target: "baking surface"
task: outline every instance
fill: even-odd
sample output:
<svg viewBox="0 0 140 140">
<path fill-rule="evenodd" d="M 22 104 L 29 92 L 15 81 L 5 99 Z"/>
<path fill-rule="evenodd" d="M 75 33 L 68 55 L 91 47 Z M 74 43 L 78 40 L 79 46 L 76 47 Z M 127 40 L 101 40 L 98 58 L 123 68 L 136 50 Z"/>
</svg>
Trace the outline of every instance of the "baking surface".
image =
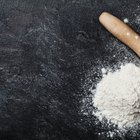
<svg viewBox="0 0 140 140">
<path fill-rule="evenodd" d="M 0 140 L 59 140 L 108 140 L 107 135 L 107 128 L 95 123 L 95 118 L 92 114 L 93 108 L 91 98 L 91 94 L 89 91 L 92 85 L 93 90 L 96 84 L 101 78 L 101 68 L 118 68 L 121 63 L 132 62 L 138 65 L 140 64 L 139 58 L 129 49 L 120 42 L 118 41 L 101 26 L 98 21 L 98 18 L 102 11 L 107 11 L 113 14 L 123 20 L 128 17 L 129 23 L 127 23 L 139 33 L 140 33 L 140 2 L 137 0 L 81 0 L 38 0 L 1 0 L 0 3 L 0 115 Z M 137 133 L 129 132 L 123 137 L 128 140 L 140 139 L 139 129 Z M 119 136 L 116 136 L 116 140 L 123 139 Z M 104 133 L 101 135 L 98 133 Z"/>
</svg>

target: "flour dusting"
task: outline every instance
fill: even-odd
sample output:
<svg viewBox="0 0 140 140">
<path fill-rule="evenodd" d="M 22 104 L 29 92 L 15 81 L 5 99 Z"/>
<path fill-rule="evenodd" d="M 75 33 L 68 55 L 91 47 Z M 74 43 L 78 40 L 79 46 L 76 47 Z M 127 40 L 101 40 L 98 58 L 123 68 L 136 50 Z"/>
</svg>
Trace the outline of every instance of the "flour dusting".
<svg viewBox="0 0 140 140">
<path fill-rule="evenodd" d="M 122 21 L 124 21 L 124 23 L 128 23 L 129 22 L 128 18 L 126 18 Z"/>
<path fill-rule="evenodd" d="M 140 68 L 133 64 L 133 63 L 129 63 L 121 66 L 120 70 L 113 72 L 108 72 L 97 85 L 96 92 L 95 90 L 95 94 L 93 97 L 93 103 L 97 110 L 94 115 L 97 116 L 100 121 L 104 118 L 105 118 L 118 126 L 118 128 L 123 129 L 127 127 L 132 127 L 140 123 Z"/>
</svg>

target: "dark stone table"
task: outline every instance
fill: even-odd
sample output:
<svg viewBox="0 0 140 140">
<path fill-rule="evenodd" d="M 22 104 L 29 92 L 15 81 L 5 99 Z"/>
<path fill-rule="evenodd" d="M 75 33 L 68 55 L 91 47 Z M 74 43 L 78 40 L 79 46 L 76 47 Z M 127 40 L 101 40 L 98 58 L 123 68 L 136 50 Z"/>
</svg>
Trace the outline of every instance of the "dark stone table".
<svg viewBox="0 0 140 140">
<path fill-rule="evenodd" d="M 108 140 L 107 133 L 109 131 L 107 127 L 95 122 L 96 118 L 92 114 L 93 109 L 91 93 L 89 91 L 90 86 L 94 89 L 97 83 L 101 78 L 101 68 L 104 67 L 109 68 L 119 66 L 120 63 L 131 62 L 138 64 L 140 64 L 139 59 L 133 52 L 116 39 L 102 27 L 98 21 L 98 18 L 102 11 L 106 11 L 110 12 L 121 19 L 128 18 L 129 20 L 129 25 L 133 27 L 136 31 L 140 33 L 140 0 L 0 0 L 0 140 Z M 138 130 L 135 134 L 130 131 L 123 136 L 125 140 L 140 140 L 140 130 Z M 113 139 L 119 140 L 123 139 L 117 133 Z"/>
</svg>

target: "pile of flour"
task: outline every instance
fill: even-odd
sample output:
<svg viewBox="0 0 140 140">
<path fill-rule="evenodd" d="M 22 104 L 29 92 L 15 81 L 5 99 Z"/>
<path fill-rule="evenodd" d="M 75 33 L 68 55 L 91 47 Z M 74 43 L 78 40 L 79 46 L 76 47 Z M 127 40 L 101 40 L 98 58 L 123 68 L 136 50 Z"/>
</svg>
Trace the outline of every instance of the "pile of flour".
<svg viewBox="0 0 140 140">
<path fill-rule="evenodd" d="M 140 123 L 140 68 L 135 65 L 131 63 L 127 63 L 129 64 L 123 65 L 121 66 L 120 70 L 118 70 L 114 72 L 109 72 L 105 75 L 104 75 L 102 79 L 97 85 L 96 92 L 93 98 L 93 103 L 94 105 L 97 109 L 95 113 L 95 114 L 99 119 L 101 122 L 103 118 L 105 118 L 115 124 L 120 128 L 132 127 L 137 124 Z"/>
</svg>

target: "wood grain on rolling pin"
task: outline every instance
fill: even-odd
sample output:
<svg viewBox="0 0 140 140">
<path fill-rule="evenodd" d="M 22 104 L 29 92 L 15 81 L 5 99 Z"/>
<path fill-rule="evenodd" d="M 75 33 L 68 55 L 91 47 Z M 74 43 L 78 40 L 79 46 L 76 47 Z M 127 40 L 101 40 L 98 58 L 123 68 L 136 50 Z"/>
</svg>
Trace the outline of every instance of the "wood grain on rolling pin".
<svg viewBox="0 0 140 140">
<path fill-rule="evenodd" d="M 117 38 L 121 41 L 128 46 L 140 57 L 140 36 L 135 32 L 127 25 L 120 20 L 114 16 L 106 12 L 104 12 L 104 14 L 103 12 L 99 18 L 99 20 L 103 26 Z"/>
</svg>

